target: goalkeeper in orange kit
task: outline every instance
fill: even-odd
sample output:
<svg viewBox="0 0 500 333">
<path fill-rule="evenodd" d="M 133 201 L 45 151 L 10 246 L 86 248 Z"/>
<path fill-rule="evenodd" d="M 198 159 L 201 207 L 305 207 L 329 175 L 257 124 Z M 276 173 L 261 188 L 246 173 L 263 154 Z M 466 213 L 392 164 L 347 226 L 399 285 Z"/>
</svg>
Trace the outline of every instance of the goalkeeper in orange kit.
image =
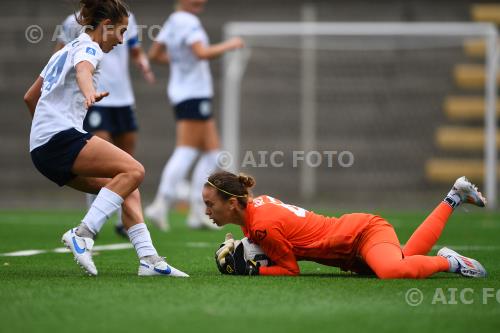
<svg viewBox="0 0 500 333">
<path fill-rule="evenodd" d="M 245 236 L 260 247 L 274 265 L 262 266 L 251 260 L 243 260 L 239 254 L 229 246 L 234 244 L 226 240 L 215 259 L 222 273 L 244 275 L 298 275 L 300 271 L 297 261 L 302 260 L 312 261 L 361 274 L 373 274 L 382 279 L 409 278 L 425 278 L 437 272 L 453 272 L 469 277 L 486 277 L 486 271 L 478 261 L 462 256 L 449 248 L 442 248 L 436 256 L 426 256 L 439 238 L 453 210 L 462 203 L 468 203 L 481 207 L 485 206 L 486 200 L 473 184 L 464 177 L 458 179 L 446 197 L 415 231 L 403 248 L 402 248 L 392 225 L 379 216 L 361 213 L 347 214 L 338 218 L 319 215 L 296 206 L 286 204 L 267 195 L 252 197 L 249 189 L 255 185 L 255 180 L 249 176 L 222 171 L 212 174 L 205 185 L 202 193 L 206 208 L 206 214 L 219 226 L 234 224 L 241 226 Z"/>
</svg>

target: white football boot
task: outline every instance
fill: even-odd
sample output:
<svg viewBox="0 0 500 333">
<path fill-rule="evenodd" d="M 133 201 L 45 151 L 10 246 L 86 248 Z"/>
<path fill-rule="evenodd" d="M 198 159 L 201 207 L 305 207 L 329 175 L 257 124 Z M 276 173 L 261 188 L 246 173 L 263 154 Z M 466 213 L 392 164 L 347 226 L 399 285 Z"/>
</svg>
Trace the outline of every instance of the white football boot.
<svg viewBox="0 0 500 333">
<path fill-rule="evenodd" d="M 468 277 L 481 278 L 486 277 L 487 273 L 484 267 L 476 260 L 471 258 L 465 257 L 452 250 L 448 248 L 444 247 L 438 251 L 437 255 L 446 258 L 450 264 L 450 272 L 461 274 L 463 276 Z"/>
<path fill-rule="evenodd" d="M 479 207 L 484 207 L 486 204 L 486 197 L 485 199 L 480 191 L 479 193 L 477 186 L 473 185 L 464 175 L 456 180 L 452 189 L 459 195 L 463 203 L 469 203 L 475 205 Z"/>
<path fill-rule="evenodd" d="M 167 217 L 168 211 L 165 201 L 157 198 L 153 203 L 146 207 L 144 212 L 146 217 L 151 220 L 152 224 L 156 227 L 161 231 L 166 232 L 170 230 L 169 222 Z"/>
<path fill-rule="evenodd" d="M 70 249 L 74 256 L 75 261 L 86 271 L 89 275 L 96 276 L 98 272 L 94 263 L 92 259 L 92 255 L 91 251 L 94 244 L 94 240 L 90 238 L 82 237 L 77 236 L 75 232 L 77 228 L 72 228 L 65 233 L 62 237 L 62 241 L 65 246 Z"/>
<path fill-rule="evenodd" d="M 152 264 L 145 260 L 140 259 L 140 263 L 138 273 L 139 276 L 160 276 L 183 277 L 189 277 L 189 275 L 179 270 L 168 264 L 164 259 L 156 262 L 157 263 Z"/>
</svg>

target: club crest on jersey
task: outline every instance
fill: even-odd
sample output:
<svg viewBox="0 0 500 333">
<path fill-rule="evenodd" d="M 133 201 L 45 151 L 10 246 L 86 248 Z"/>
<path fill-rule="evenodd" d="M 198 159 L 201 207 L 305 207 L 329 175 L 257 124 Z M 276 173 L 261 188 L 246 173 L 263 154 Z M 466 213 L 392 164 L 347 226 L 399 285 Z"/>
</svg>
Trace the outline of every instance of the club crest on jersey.
<svg viewBox="0 0 500 333">
<path fill-rule="evenodd" d="M 256 230 L 255 233 L 255 237 L 256 241 L 262 241 L 267 235 L 267 230 Z"/>
<path fill-rule="evenodd" d="M 90 47 L 87 47 L 86 49 L 86 53 L 90 54 L 94 56 L 96 55 L 96 50 Z"/>
</svg>

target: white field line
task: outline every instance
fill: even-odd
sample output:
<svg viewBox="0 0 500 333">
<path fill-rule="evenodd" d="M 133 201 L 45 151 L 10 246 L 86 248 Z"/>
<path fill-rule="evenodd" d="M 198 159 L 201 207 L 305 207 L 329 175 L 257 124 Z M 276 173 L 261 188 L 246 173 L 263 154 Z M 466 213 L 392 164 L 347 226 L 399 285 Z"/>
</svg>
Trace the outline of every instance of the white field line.
<svg viewBox="0 0 500 333">
<path fill-rule="evenodd" d="M 0 256 L 7 257 L 30 256 L 48 253 L 69 253 L 69 249 L 61 247 L 50 250 L 36 250 L 32 249 L 28 250 L 24 250 L 6 253 L 0 253 Z M 500 250 L 500 246 L 494 245 L 445 245 L 449 248 L 459 251 L 495 251 Z M 120 250 L 133 248 L 132 244 L 128 243 L 118 243 L 120 244 L 98 245 L 93 248 L 94 251 L 103 251 Z M 205 242 L 188 242 L 177 245 L 193 248 L 216 248 L 216 244 Z M 437 250 L 444 246 L 444 245 L 435 245 L 432 250 Z"/>
<path fill-rule="evenodd" d="M 13 252 L 5 253 L 1 253 L 0 256 L 9 257 L 26 256 L 30 256 L 47 253 L 70 253 L 69 249 L 64 247 L 57 248 L 50 250 L 24 250 Z M 115 244 L 95 246 L 92 251 L 104 251 L 119 250 L 133 248 L 132 244 L 128 243 L 118 243 L 120 244 Z"/>
<path fill-rule="evenodd" d="M 217 247 L 217 243 L 201 242 L 188 242 L 184 244 L 186 245 L 184 246 L 195 248 L 214 248 L 214 252 Z"/>
<path fill-rule="evenodd" d="M 50 250 L 39 250 L 33 249 L 4 253 L 0 253 L 0 256 L 7 257 L 30 256 L 41 254 L 50 253 L 70 253 L 69 248 L 61 247 Z M 132 244 L 128 243 L 117 243 L 119 244 L 100 245 L 94 246 L 93 251 L 103 251 L 120 250 L 133 248 Z M 216 244 L 205 242 L 188 242 L 181 245 L 193 248 L 216 248 Z"/>
</svg>

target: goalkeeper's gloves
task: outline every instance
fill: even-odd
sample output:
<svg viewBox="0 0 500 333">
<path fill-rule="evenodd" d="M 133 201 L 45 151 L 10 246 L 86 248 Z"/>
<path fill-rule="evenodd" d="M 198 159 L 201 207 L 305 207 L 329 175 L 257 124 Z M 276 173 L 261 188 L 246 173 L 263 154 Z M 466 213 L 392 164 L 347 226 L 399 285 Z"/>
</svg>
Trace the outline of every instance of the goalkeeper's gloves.
<svg viewBox="0 0 500 333">
<path fill-rule="evenodd" d="M 215 257 L 216 263 L 219 270 L 222 274 L 237 275 L 259 275 L 259 268 L 260 264 L 254 261 L 249 260 L 245 260 L 243 243 L 241 241 L 232 239 L 232 234 L 226 234 L 226 241 L 222 243 L 218 251 L 216 252 Z"/>
<path fill-rule="evenodd" d="M 232 233 L 227 233 L 225 237 L 225 241 L 220 245 L 218 250 L 216 251 L 215 256 L 217 261 L 223 263 L 224 261 L 225 256 L 229 253 L 234 252 L 235 246 L 235 241 L 233 236 Z"/>
<path fill-rule="evenodd" d="M 234 260 L 228 255 L 234 252 L 235 246 L 235 241 L 233 236 L 231 233 L 227 233 L 225 237 L 225 241 L 221 244 L 215 254 L 215 259 L 217 266 L 219 270 L 222 274 L 234 274 Z"/>
<path fill-rule="evenodd" d="M 246 274 L 244 275 L 251 275 L 249 276 L 259 275 L 259 273 L 260 263 L 255 261 L 249 260 L 248 260 L 246 264 Z"/>
</svg>

